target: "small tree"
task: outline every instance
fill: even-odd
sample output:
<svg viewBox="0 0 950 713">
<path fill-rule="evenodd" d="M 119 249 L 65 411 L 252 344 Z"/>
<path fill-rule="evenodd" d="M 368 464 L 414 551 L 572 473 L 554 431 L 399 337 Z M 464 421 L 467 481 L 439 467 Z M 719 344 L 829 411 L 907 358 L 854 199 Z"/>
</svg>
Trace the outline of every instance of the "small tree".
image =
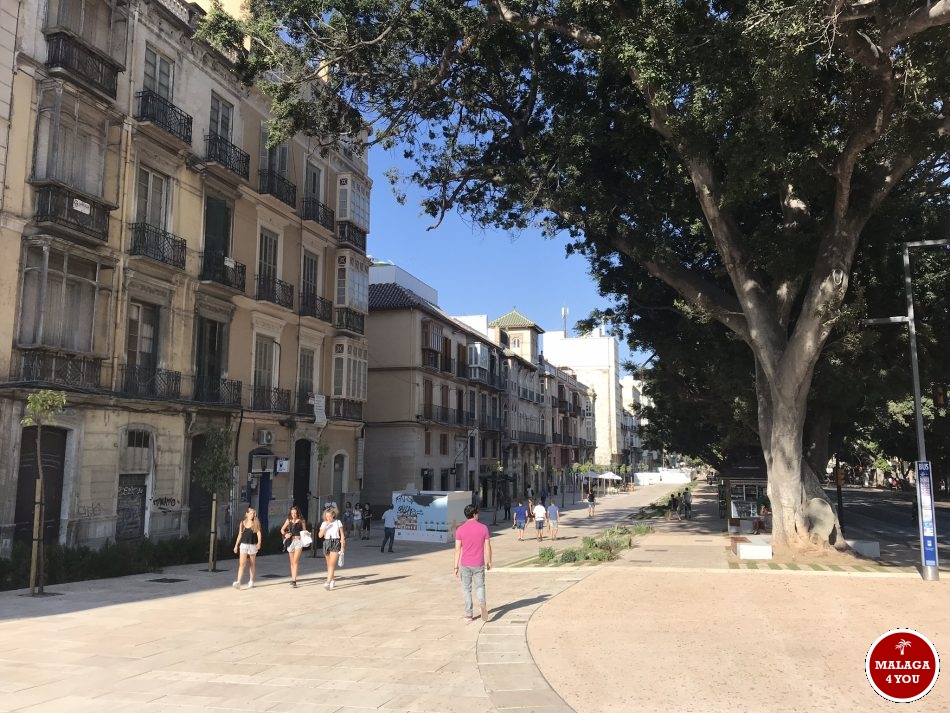
<svg viewBox="0 0 950 713">
<path fill-rule="evenodd" d="M 55 414 L 63 412 L 66 405 L 66 395 L 63 391 L 40 390 L 29 395 L 27 399 L 26 414 L 21 420 L 22 426 L 35 426 L 36 471 L 34 509 L 34 518 L 30 573 L 30 594 L 34 595 L 43 593 L 43 566 L 44 562 L 43 551 L 44 529 L 43 525 L 44 513 L 44 475 L 42 459 L 42 437 L 43 425 L 55 425 Z"/>
<path fill-rule="evenodd" d="M 211 522 L 209 538 L 208 572 L 216 571 L 216 558 L 218 494 L 228 496 L 232 485 L 232 465 L 231 448 L 232 434 L 228 429 L 214 428 L 205 433 L 205 445 L 200 456 L 195 462 L 192 469 L 192 479 L 212 496 Z"/>
</svg>

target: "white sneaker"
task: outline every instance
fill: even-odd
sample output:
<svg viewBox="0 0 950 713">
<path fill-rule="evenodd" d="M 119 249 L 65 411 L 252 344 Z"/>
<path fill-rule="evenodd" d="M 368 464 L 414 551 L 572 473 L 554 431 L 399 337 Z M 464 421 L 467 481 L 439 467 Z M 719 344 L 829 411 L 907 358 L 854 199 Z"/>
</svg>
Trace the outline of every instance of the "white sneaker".
<svg viewBox="0 0 950 713">
<path fill-rule="evenodd" d="M 335 580 L 331 580 L 329 584 L 329 590 L 333 590 L 334 588 Z"/>
<path fill-rule="evenodd" d="M 236 589 L 240 589 L 240 582 L 238 581 L 234 581 L 232 584 L 232 586 Z"/>
<path fill-rule="evenodd" d="M 249 580 L 247 587 L 249 589 L 254 587 L 254 582 L 253 580 Z"/>
<path fill-rule="evenodd" d="M 329 590 L 331 586 L 331 583 L 328 581 L 323 584 L 325 589 Z"/>
</svg>

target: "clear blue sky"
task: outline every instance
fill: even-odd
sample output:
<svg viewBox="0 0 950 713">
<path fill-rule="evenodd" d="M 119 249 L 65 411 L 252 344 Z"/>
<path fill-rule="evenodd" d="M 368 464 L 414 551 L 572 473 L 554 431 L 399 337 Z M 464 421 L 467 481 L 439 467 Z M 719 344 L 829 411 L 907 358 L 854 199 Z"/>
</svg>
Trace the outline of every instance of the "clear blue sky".
<svg viewBox="0 0 950 713">
<path fill-rule="evenodd" d="M 404 206 L 397 203 L 384 171 L 402 163 L 400 155 L 374 147 L 369 153 L 370 174 L 374 182 L 371 198 L 371 229 L 367 249 L 375 259 L 390 261 L 438 291 L 439 306 L 450 315 L 487 314 L 490 321 L 514 308 L 547 331 L 562 330 L 561 307 L 568 307 L 568 333 L 575 336 L 574 326 L 578 320 L 587 317 L 592 309 L 610 307 L 610 300 L 598 294 L 596 284 L 588 273 L 588 263 L 583 256 L 564 254 L 565 238 L 544 239 L 538 230 L 528 230 L 513 236 L 501 231 L 472 228 L 455 213 L 449 214 L 436 230 L 427 230 L 435 221 L 421 212 L 421 192 L 410 186 L 404 186 L 408 200 Z M 621 342 L 620 359 L 628 358 L 629 350 Z"/>
</svg>

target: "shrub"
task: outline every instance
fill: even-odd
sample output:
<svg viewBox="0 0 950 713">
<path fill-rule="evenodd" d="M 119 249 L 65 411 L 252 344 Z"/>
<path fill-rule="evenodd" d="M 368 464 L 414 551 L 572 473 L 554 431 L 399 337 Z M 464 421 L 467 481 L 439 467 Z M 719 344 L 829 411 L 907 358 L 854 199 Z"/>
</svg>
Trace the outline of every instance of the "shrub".
<svg viewBox="0 0 950 713">
<path fill-rule="evenodd" d="M 594 537 L 586 536 L 582 538 L 582 545 L 583 549 L 589 549 L 593 548 L 597 546 L 596 540 Z"/>
<path fill-rule="evenodd" d="M 550 562 L 554 561 L 556 554 L 555 548 L 550 547 L 544 547 L 539 550 L 538 557 L 539 562 Z"/>
<path fill-rule="evenodd" d="M 583 554 L 585 560 L 594 561 L 611 561 L 617 559 L 618 556 L 611 551 L 606 549 L 596 548 L 585 550 Z"/>
<path fill-rule="evenodd" d="M 558 561 L 562 563 L 569 563 L 576 562 L 580 559 L 582 559 L 581 552 L 577 549 L 566 549 L 561 552 L 558 557 Z"/>
</svg>

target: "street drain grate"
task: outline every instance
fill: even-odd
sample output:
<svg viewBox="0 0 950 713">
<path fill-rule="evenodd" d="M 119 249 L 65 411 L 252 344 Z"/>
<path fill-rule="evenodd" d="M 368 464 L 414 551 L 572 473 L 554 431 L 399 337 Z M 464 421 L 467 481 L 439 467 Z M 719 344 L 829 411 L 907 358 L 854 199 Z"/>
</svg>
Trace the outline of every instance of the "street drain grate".
<svg viewBox="0 0 950 713">
<path fill-rule="evenodd" d="M 163 577 L 163 578 L 148 580 L 150 582 L 167 584 L 184 582 L 189 580 L 176 578 Z"/>
<path fill-rule="evenodd" d="M 646 553 L 647 552 L 668 552 L 668 550 L 666 549 L 655 549 L 645 548 Z"/>
</svg>

